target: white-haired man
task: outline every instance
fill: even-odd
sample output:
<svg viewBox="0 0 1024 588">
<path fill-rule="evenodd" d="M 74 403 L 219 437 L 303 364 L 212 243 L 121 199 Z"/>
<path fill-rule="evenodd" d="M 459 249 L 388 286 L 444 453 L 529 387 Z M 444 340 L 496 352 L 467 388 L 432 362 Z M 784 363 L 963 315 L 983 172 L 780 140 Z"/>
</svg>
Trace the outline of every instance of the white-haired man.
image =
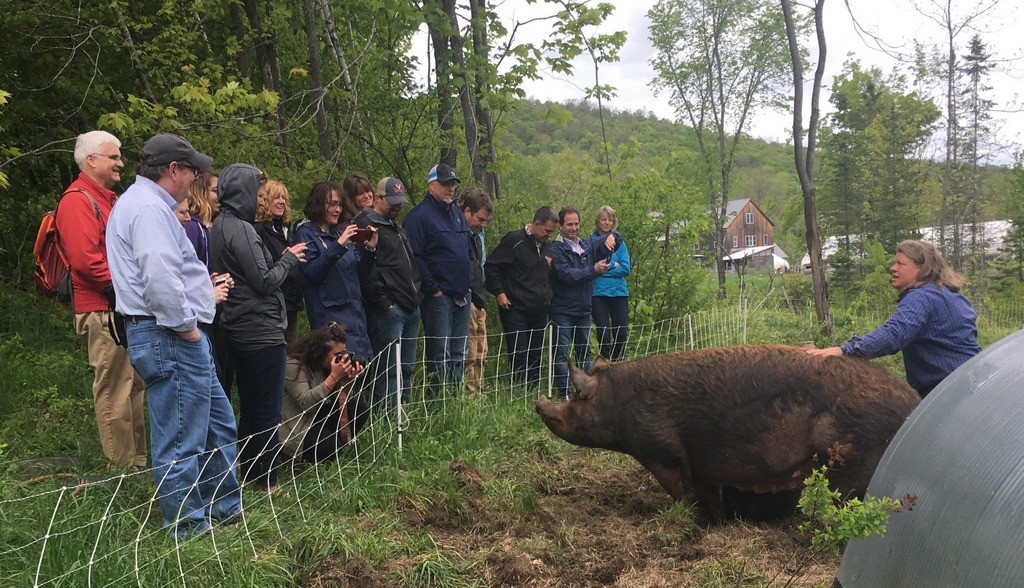
<svg viewBox="0 0 1024 588">
<path fill-rule="evenodd" d="M 107 253 L 105 233 L 108 218 L 117 196 L 112 189 L 119 180 L 123 164 L 120 152 L 120 140 L 106 131 L 91 131 L 77 137 L 74 156 L 81 173 L 63 194 L 58 205 L 56 220 L 58 235 L 70 268 L 75 330 L 86 347 L 94 376 L 92 389 L 95 415 L 102 449 L 111 467 L 145 468 L 147 457 L 146 434 L 144 420 L 144 390 L 142 381 L 131 365 L 127 351 L 116 343 L 111 333 L 113 310 L 113 291 Z"/>
</svg>

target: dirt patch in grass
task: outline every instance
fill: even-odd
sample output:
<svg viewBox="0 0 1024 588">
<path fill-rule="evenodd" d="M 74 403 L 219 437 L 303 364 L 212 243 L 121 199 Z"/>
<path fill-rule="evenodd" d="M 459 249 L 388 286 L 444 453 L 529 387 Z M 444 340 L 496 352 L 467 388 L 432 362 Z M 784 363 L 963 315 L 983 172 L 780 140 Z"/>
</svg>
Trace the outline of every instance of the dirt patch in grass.
<svg viewBox="0 0 1024 588">
<path fill-rule="evenodd" d="M 576 587 L 609 586 L 640 588 L 695 586 L 830 586 L 839 558 L 810 554 L 806 540 L 796 533 L 794 520 L 752 525 L 741 520 L 714 527 L 678 508 L 645 470 L 629 459 L 581 450 L 563 455 L 557 462 L 536 460 L 542 476 L 520 481 L 531 486 L 515 488 L 465 462 L 453 461 L 448 469 L 460 487 L 461 501 L 457 510 L 397 500 L 395 506 L 409 530 L 427 533 L 439 551 L 453 555 L 459 563 L 458 575 L 466 582 L 495 587 Z M 312 579 L 314 586 L 389 586 L 410 562 L 392 561 L 373 571 L 363 559 L 324 561 Z"/>
</svg>

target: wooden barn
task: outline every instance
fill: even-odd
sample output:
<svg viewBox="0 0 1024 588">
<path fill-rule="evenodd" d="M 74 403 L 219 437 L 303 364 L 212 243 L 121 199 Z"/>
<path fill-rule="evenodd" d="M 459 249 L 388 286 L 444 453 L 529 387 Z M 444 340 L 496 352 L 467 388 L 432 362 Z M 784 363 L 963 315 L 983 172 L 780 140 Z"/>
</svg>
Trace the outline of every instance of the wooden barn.
<svg viewBox="0 0 1024 588">
<path fill-rule="evenodd" d="M 774 244 L 774 224 L 751 199 L 741 199 L 728 202 L 724 229 L 726 234 L 726 247 L 729 253 L 727 261 L 732 262 L 742 259 L 751 270 L 769 267 L 780 270 L 783 263 L 788 270 L 788 263 L 785 262 L 786 254 Z"/>
</svg>

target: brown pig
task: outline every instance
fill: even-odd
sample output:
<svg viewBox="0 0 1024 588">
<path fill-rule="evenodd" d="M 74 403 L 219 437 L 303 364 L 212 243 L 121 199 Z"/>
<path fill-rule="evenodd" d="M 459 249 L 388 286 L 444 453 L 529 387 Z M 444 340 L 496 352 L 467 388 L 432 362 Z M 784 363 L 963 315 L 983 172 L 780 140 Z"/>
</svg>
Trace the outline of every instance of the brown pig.
<svg viewBox="0 0 1024 588">
<path fill-rule="evenodd" d="M 780 346 L 742 346 L 673 353 L 613 364 L 597 360 L 588 374 L 571 365 L 571 379 L 578 391 L 568 402 L 555 403 L 541 396 L 535 408 L 546 425 L 556 435 L 573 444 L 627 453 L 639 461 L 677 501 L 701 503 L 712 521 L 724 520 L 723 488 L 744 493 L 790 493 L 795 498 L 812 469 L 830 462 L 829 481 L 844 497 L 863 496 L 873 472 L 890 440 L 921 399 L 911 387 L 883 368 L 858 359 L 842 357 L 812 357 L 799 348 Z"/>
</svg>

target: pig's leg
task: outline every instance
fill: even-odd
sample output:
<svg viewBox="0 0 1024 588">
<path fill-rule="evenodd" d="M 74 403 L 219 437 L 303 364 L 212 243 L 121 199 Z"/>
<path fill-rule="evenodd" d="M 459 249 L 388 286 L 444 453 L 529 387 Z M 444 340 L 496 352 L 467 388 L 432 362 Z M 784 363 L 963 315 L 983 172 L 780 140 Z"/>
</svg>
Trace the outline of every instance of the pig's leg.
<svg viewBox="0 0 1024 588">
<path fill-rule="evenodd" d="M 709 517 L 713 523 L 721 523 L 725 521 L 725 514 L 721 486 L 717 485 L 711 485 L 703 483 L 699 483 L 695 481 L 695 491 L 701 502 L 704 506 Z"/>
<path fill-rule="evenodd" d="M 692 505 L 696 502 L 697 496 L 693 488 L 689 465 L 684 458 L 683 463 L 669 463 L 651 460 L 638 460 L 656 479 L 663 488 L 677 501 Z"/>
</svg>

